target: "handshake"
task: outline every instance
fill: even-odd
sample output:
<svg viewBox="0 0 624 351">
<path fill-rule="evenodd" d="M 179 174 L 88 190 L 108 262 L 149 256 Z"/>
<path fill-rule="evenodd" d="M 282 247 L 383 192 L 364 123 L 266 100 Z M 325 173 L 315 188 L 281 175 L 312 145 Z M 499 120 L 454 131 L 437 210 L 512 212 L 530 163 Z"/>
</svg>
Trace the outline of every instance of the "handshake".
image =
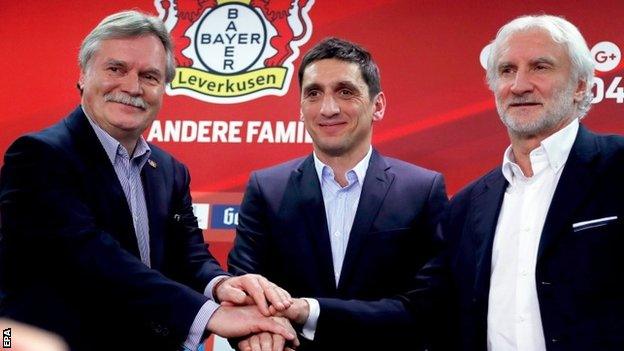
<svg viewBox="0 0 624 351">
<path fill-rule="evenodd" d="M 238 348 L 242 351 L 270 351 L 293 350 L 300 345 L 296 333 L 292 325 L 303 325 L 307 320 L 309 313 L 309 306 L 306 300 L 299 298 L 292 298 L 288 292 L 260 275 L 248 274 L 241 276 L 224 278 L 217 283 L 213 289 L 213 298 L 222 305 L 214 312 L 205 329 L 226 338 L 242 338 L 238 343 Z"/>
</svg>

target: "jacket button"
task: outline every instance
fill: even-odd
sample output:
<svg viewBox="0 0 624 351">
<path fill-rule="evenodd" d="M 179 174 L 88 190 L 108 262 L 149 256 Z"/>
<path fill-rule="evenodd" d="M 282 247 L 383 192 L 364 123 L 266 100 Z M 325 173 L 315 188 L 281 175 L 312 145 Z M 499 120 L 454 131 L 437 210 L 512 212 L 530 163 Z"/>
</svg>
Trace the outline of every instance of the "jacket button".
<svg viewBox="0 0 624 351">
<path fill-rule="evenodd" d="M 540 282 L 542 286 L 549 286 L 553 284 L 550 282 L 544 281 L 542 281 Z"/>
<path fill-rule="evenodd" d="M 551 341 L 553 344 L 558 342 L 559 340 L 556 338 L 552 338 Z"/>
</svg>

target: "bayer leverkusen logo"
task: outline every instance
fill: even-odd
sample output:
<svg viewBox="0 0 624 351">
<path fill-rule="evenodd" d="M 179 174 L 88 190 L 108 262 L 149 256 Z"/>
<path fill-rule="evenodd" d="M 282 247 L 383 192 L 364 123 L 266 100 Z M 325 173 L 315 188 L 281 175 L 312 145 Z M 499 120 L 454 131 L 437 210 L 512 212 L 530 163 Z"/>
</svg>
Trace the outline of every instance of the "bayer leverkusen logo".
<svg viewBox="0 0 624 351">
<path fill-rule="evenodd" d="M 170 32 L 175 44 L 174 52 L 177 66 L 175 78 L 166 88 L 168 95 L 186 95 L 203 101 L 217 103 L 238 103 L 269 95 L 286 95 L 294 72 L 293 63 L 299 53 L 299 47 L 309 39 L 313 27 L 308 14 L 313 4 L 314 0 L 162 0 L 155 0 L 155 5 L 161 18 Z"/>
</svg>

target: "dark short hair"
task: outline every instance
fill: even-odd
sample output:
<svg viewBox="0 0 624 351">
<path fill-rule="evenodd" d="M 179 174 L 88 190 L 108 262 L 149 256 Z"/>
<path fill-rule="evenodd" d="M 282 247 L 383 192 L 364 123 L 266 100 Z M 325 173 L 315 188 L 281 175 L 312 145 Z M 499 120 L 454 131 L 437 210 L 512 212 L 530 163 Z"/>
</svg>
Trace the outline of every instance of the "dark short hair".
<svg viewBox="0 0 624 351">
<path fill-rule="evenodd" d="M 327 59 L 336 59 L 352 63 L 356 63 L 359 67 L 363 79 L 367 85 L 370 97 L 372 98 L 381 92 L 381 88 L 379 70 L 370 53 L 362 47 L 354 43 L 339 38 L 331 37 L 325 39 L 318 43 L 305 54 L 298 71 L 298 76 L 300 89 L 302 88 L 303 74 L 308 65 L 320 60 Z"/>
</svg>

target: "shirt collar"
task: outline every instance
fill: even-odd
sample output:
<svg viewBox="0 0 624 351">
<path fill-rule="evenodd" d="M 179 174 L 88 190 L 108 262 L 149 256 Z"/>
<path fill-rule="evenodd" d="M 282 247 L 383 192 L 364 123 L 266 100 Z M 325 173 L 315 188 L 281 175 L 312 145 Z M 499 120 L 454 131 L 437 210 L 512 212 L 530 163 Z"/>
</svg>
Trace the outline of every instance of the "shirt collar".
<svg viewBox="0 0 624 351">
<path fill-rule="evenodd" d="M 579 121 L 575 117 L 568 125 L 542 141 L 539 147 L 530 152 L 532 165 L 535 155 L 542 153 L 546 155 L 548 165 L 554 172 L 558 172 L 565 165 L 578 131 L 579 127 Z M 503 159 L 502 172 L 507 181 L 513 185 L 514 176 L 523 174 L 515 161 L 511 145 L 505 150 Z"/>
<path fill-rule="evenodd" d="M 369 146 L 369 150 L 362 160 L 361 160 L 350 170 L 346 173 L 353 171 L 355 174 L 359 183 L 362 185 L 368 168 L 370 159 L 372 154 L 372 146 Z M 333 174 L 333 170 L 327 165 L 322 162 L 317 156 L 315 152 L 313 152 L 313 155 L 315 167 L 319 180 L 322 184 L 323 175 L 324 173 L 329 174 L 329 173 Z M 346 179 L 349 179 L 348 175 Z"/>
<path fill-rule="evenodd" d="M 115 164 L 115 160 L 118 154 L 128 154 L 124 147 L 118 141 L 99 126 L 92 119 L 82 107 L 82 109 L 97 137 L 104 149 L 108 157 L 112 164 Z M 151 150 L 144 138 L 140 136 L 132 156 L 127 158 L 142 158 L 141 165 L 145 163 L 151 154 Z"/>
</svg>

